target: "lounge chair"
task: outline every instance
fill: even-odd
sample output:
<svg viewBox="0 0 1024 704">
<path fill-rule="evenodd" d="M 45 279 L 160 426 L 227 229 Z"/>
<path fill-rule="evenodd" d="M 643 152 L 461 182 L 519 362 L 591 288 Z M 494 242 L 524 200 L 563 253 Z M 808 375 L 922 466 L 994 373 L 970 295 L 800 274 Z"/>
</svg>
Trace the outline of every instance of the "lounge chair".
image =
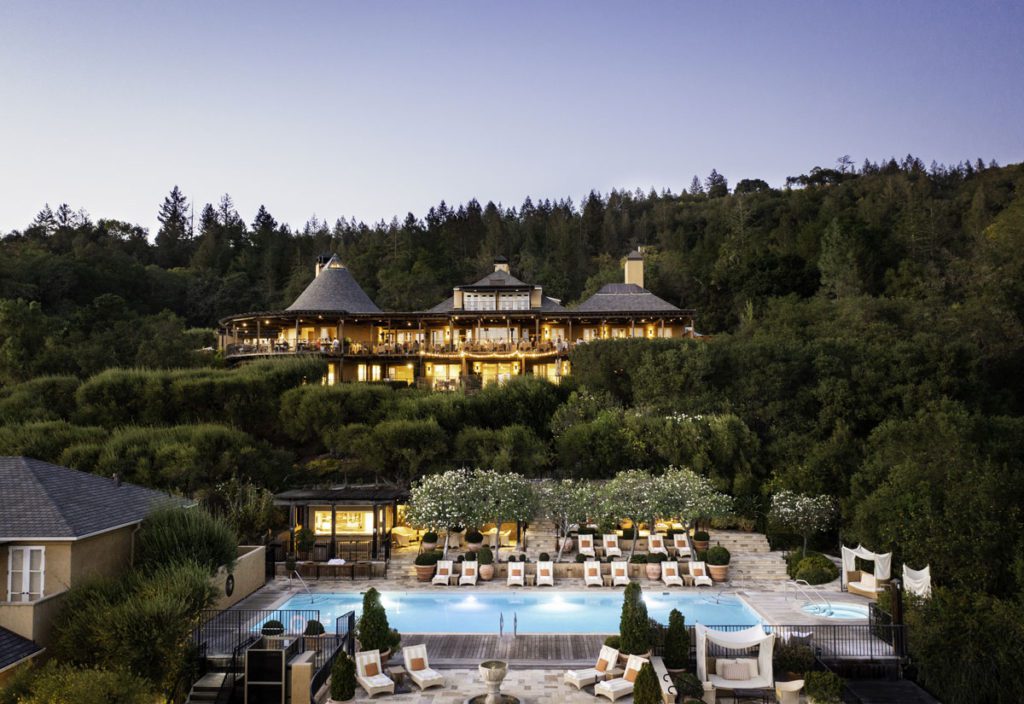
<svg viewBox="0 0 1024 704">
<path fill-rule="evenodd" d="M 589 560 L 584 563 L 584 578 L 585 586 L 603 586 L 603 580 L 601 574 L 601 563 L 595 560 Z"/>
<path fill-rule="evenodd" d="M 585 534 L 578 534 L 578 553 L 591 557 L 596 557 L 593 535 Z"/>
<path fill-rule="evenodd" d="M 462 563 L 462 569 L 458 584 L 460 586 L 468 584 L 474 586 L 477 584 L 478 572 L 478 563 L 475 561 L 472 562 L 466 561 Z"/>
<path fill-rule="evenodd" d="M 580 670 L 568 670 L 564 673 L 563 681 L 574 686 L 578 689 L 593 684 L 599 680 L 604 679 L 606 672 L 610 669 L 614 668 L 618 657 L 618 651 L 610 646 L 602 646 L 598 659 L 594 667 Z"/>
<path fill-rule="evenodd" d="M 394 693 L 395 683 L 391 678 L 384 674 L 379 650 L 356 652 L 356 681 L 367 693 L 371 697 L 381 693 Z"/>
<path fill-rule="evenodd" d="M 611 564 L 612 586 L 627 586 L 630 582 L 628 571 L 628 563 L 625 561 L 613 561 Z"/>
<path fill-rule="evenodd" d="M 445 682 L 444 676 L 430 667 L 425 644 L 402 647 L 405 668 L 409 676 L 422 690 L 435 686 L 444 686 Z"/>
<path fill-rule="evenodd" d="M 623 555 L 618 543 L 618 535 L 613 533 L 614 534 L 607 534 L 603 535 L 603 543 L 605 555 L 609 557 L 615 556 L 620 557 Z"/>
<path fill-rule="evenodd" d="M 708 575 L 708 571 L 704 562 L 700 561 L 689 561 L 689 573 L 693 578 L 695 587 L 703 585 L 709 586 L 713 586 L 713 583 L 711 579 Z"/>
<path fill-rule="evenodd" d="M 410 540 L 409 536 L 401 532 L 391 531 L 391 537 L 392 548 L 405 548 L 410 546 Z"/>
<path fill-rule="evenodd" d="M 619 698 L 632 694 L 636 677 L 642 667 L 648 660 L 635 655 L 630 655 L 626 665 L 623 677 L 599 682 L 595 686 L 594 692 L 595 696 L 606 696 L 613 702 Z"/>
<path fill-rule="evenodd" d="M 677 533 L 673 535 L 673 547 L 677 558 L 685 556 L 688 557 L 692 557 L 692 552 L 688 541 L 688 537 L 686 533 Z"/>
<path fill-rule="evenodd" d="M 665 545 L 664 535 L 653 533 L 648 536 L 648 553 L 660 553 L 668 556 L 668 551 Z"/>
<path fill-rule="evenodd" d="M 679 563 L 671 560 L 661 562 L 661 579 L 666 586 L 684 586 L 683 580 L 679 573 Z"/>
<path fill-rule="evenodd" d="M 453 562 L 449 560 L 438 560 L 436 567 L 436 572 L 432 580 L 432 584 L 439 584 L 445 586 L 449 586 L 453 573 Z"/>
<path fill-rule="evenodd" d="M 525 586 L 525 563 L 521 562 L 509 562 L 507 565 L 508 576 L 507 574 L 507 585 L 510 586 L 514 585 Z"/>
<path fill-rule="evenodd" d="M 554 570 L 552 561 L 542 561 L 537 563 L 535 585 L 540 586 L 545 585 L 550 586 L 554 586 Z"/>
</svg>

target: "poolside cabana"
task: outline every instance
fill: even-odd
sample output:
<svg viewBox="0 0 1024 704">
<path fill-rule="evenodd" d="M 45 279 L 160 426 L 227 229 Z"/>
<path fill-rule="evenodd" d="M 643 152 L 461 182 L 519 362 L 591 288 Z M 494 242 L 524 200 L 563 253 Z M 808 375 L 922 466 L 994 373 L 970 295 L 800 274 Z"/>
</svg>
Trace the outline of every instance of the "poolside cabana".
<svg viewBox="0 0 1024 704">
<path fill-rule="evenodd" d="M 704 683 L 711 683 L 715 688 L 733 691 L 739 689 L 769 689 L 773 683 L 773 654 L 775 635 L 766 632 L 762 626 L 755 626 L 739 631 L 721 631 L 711 629 L 701 624 L 695 624 L 697 673 L 698 679 Z M 730 658 L 725 654 L 729 651 L 747 651 L 757 647 L 757 657 L 742 656 Z M 715 657 L 715 669 L 709 672 L 708 662 L 709 649 Z"/>
<path fill-rule="evenodd" d="M 877 600 L 879 593 L 885 591 L 891 576 L 891 553 L 878 554 L 871 551 L 859 544 L 856 548 L 849 548 L 843 544 L 841 551 L 842 557 L 842 586 L 849 592 Z M 856 569 L 856 558 L 873 562 L 873 570 L 870 574 Z"/>
<path fill-rule="evenodd" d="M 408 489 L 390 485 L 352 485 L 322 489 L 299 489 L 286 491 L 275 495 L 274 504 L 288 508 L 291 540 L 290 551 L 295 552 L 294 535 L 301 527 L 309 527 L 313 532 L 317 541 L 311 558 L 320 561 L 341 557 L 348 559 L 385 559 L 390 556 L 385 547 L 390 531 L 400 523 L 400 518 L 409 497 Z"/>
</svg>

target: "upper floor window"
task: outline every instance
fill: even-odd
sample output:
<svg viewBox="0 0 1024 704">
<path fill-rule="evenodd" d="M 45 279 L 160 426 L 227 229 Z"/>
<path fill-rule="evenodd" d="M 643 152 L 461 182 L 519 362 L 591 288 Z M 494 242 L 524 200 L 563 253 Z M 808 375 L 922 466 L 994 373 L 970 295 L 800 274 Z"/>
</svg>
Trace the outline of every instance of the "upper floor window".
<svg viewBox="0 0 1024 704">
<path fill-rule="evenodd" d="M 500 298 L 499 309 L 507 311 L 512 310 L 529 310 L 530 306 L 530 293 L 513 293 L 511 294 L 503 294 Z"/>
<path fill-rule="evenodd" d="M 8 602 L 29 602 L 41 599 L 44 595 L 45 567 L 45 547 L 12 546 L 8 550 Z"/>
<path fill-rule="evenodd" d="M 495 294 L 491 293 L 466 293 L 464 296 L 463 308 L 468 311 L 482 311 L 495 310 Z"/>
</svg>

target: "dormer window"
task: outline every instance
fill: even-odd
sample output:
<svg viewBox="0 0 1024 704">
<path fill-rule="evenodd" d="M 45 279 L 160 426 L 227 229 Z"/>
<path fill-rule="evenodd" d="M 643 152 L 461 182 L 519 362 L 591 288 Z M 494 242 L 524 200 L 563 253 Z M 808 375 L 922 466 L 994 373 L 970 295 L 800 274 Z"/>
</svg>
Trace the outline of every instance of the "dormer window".
<svg viewBox="0 0 1024 704">
<path fill-rule="evenodd" d="M 45 569 L 45 548 L 40 546 L 11 546 L 8 552 L 8 602 L 30 602 L 40 600 L 44 595 Z"/>
</svg>

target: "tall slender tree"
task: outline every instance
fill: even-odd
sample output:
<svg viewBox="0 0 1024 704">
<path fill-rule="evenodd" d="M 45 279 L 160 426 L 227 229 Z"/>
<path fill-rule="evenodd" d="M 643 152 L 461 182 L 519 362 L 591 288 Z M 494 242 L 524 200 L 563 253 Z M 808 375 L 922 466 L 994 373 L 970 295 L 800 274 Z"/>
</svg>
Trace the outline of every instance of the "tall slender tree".
<svg viewBox="0 0 1024 704">
<path fill-rule="evenodd" d="M 155 238 L 157 263 L 166 268 L 185 266 L 190 259 L 192 246 L 192 230 L 187 200 L 176 184 L 160 206 L 158 217 L 161 226 Z"/>
</svg>

